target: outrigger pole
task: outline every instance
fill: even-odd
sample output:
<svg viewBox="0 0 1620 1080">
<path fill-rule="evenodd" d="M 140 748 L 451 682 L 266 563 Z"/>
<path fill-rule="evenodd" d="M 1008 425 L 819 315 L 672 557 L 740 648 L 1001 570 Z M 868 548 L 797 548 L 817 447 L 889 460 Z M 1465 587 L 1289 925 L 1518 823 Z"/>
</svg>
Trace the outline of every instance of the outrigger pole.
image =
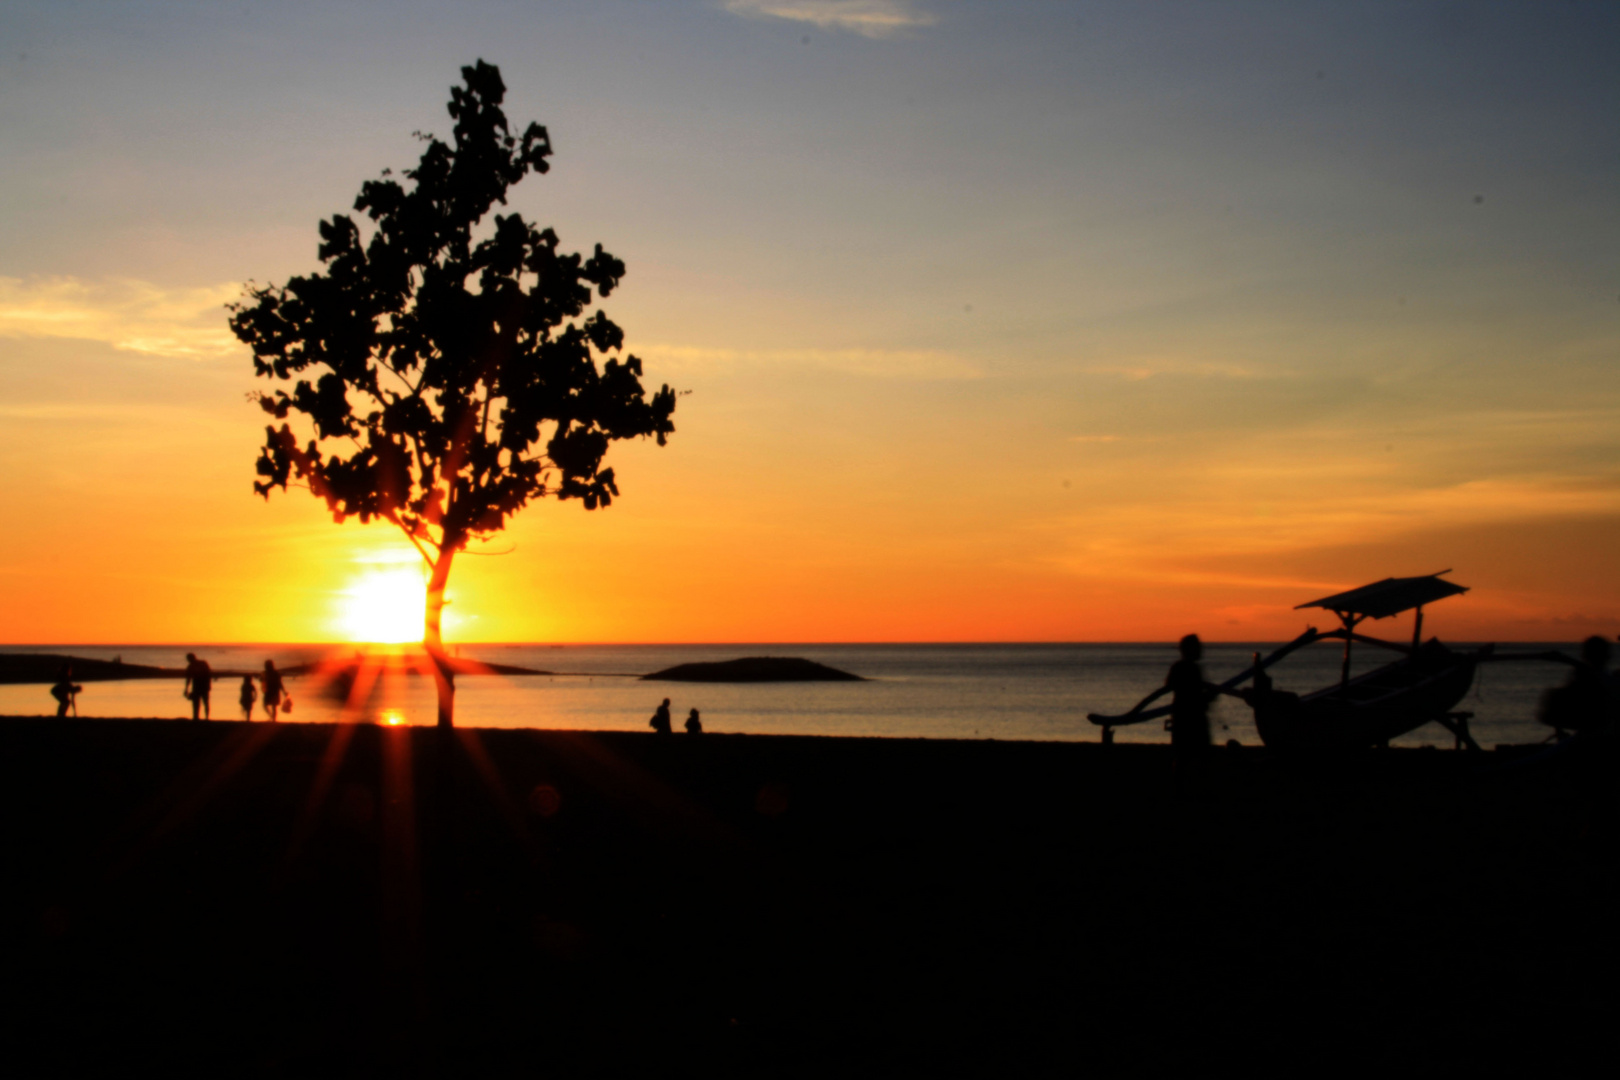
<svg viewBox="0 0 1620 1080">
<path fill-rule="evenodd" d="M 1318 641 L 1343 638 L 1345 644 L 1341 674 L 1341 686 L 1349 682 L 1353 641 L 1358 640 L 1395 651 L 1415 654 L 1421 645 L 1423 604 L 1467 592 L 1469 588 L 1441 579 L 1447 570 L 1435 574 L 1408 578 L 1392 578 L 1301 605 L 1295 610 L 1317 606 L 1333 612 L 1342 622 L 1342 629 L 1324 632 L 1309 627 L 1303 634 L 1214 688 L 1215 692 L 1244 697 L 1236 687 L 1296 650 Z M 1129 725 L 1169 715 L 1171 706 L 1147 707 L 1171 691 L 1167 685 L 1151 693 L 1125 714 L 1087 714 L 1088 720 L 1102 728 L 1102 742 L 1112 743 L 1114 727 Z M 1418 610 L 1411 648 L 1356 633 L 1355 627 L 1367 618 L 1380 619 L 1414 609 Z"/>
<path fill-rule="evenodd" d="M 1236 688 L 1242 683 L 1293 652 L 1326 637 L 1337 637 L 1340 632 L 1321 633 L 1314 628 L 1308 628 L 1304 633 L 1262 659 L 1258 659 L 1247 668 L 1215 687 L 1215 692 L 1238 696 L 1243 696 Z M 1126 713 L 1114 715 L 1087 713 L 1088 720 L 1102 727 L 1102 742 L 1109 745 L 1113 740 L 1113 728 L 1146 721 L 1168 715 L 1171 710 L 1170 706 L 1147 708 L 1152 702 L 1170 692 L 1170 686 L 1165 686 L 1151 693 Z"/>
</svg>

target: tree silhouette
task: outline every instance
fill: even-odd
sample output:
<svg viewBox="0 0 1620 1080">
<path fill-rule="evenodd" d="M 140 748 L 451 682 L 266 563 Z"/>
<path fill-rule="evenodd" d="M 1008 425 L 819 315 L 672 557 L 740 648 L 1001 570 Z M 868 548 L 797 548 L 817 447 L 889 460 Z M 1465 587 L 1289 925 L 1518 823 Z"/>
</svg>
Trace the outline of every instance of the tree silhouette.
<svg viewBox="0 0 1620 1080">
<path fill-rule="evenodd" d="M 427 146 L 405 187 L 388 176 L 364 183 L 353 207 L 370 219 L 369 240 L 349 214 L 321 222 L 319 256 L 327 271 L 291 278 L 284 286 L 246 287 L 243 301 L 230 306 L 232 332 L 253 349 L 255 375 L 295 385 L 253 395 L 282 425 L 267 427 L 253 490 L 265 497 L 295 478 L 324 500 L 337 520 L 382 518 L 399 526 L 430 566 L 424 637 L 438 686 L 438 723 L 452 725 L 454 676 L 440 636 L 444 591 L 454 557 L 471 541 L 488 538 L 534 497 L 580 498 L 588 510 L 607 505 L 619 493 L 612 468 L 600 467 L 611 440 L 671 434 L 675 395 L 666 384 L 648 401 L 635 355 L 597 365 L 594 354 L 620 350 L 624 334 L 600 309 L 585 317 L 594 289 L 605 299 L 625 274 L 624 264 L 597 245 L 591 258 L 559 252 L 556 233 L 533 226 L 516 213 L 493 216 L 493 228 L 479 229 L 489 211 L 530 171 L 546 173 L 551 149 L 546 129 L 536 123 L 514 137 L 501 109 L 505 88 L 497 68 L 480 60 L 450 92 L 454 146 L 418 132 Z M 302 446 L 287 418 L 294 413 L 309 436 Z"/>
</svg>

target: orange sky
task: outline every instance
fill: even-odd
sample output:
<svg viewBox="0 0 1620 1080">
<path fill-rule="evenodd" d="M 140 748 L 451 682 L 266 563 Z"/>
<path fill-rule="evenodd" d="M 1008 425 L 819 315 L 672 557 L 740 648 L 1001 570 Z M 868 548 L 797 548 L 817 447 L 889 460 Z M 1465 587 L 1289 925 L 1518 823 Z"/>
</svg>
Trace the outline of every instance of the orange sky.
<svg viewBox="0 0 1620 1080">
<path fill-rule="evenodd" d="M 259 501 L 250 491 L 263 417 L 244 399 L 256 382 L 221 308 L 249 278 L 270 282 L 315 268 L 316 219 L 347 207 L 362 180 L 415 159 L 410 130 L 437 126 L 456 68 L 480 55 L 503 66 L 512 119 L 546 121 L 558 148 L 552 175 L 526 180 L 513 204 L 580 250 L 600 240 L 629 264 L 625 284 L 606 304 L 649 376 L 683 390 L 670 446 L 615 446 L 622 497 L 607 512 L 536 503 L 482 556 L 461 558 L 450 582 L 449 641 L 866 641 L 1280 639 L 1304 628 L 1296 603 L 1387 576 L 1442 571 L 1475 590 L 1428 613 L 1428 629 L 1454 639 L 1566 640 L 1620 629 L 1620 177 L 1615 176 L 1617 76 L 1584 46 L 1593 29 L 1573 22 L 1489 23 L 1460 45 L 1423 14 L 1328 6 L 1267 38 L 1243 33 L 1244 8 L 1214 27 L 1158 26 L 1148 9 L 1106 8 L 1080 37 L 1048 6 L 866 4 L 888 20 L 862 21 L 807 3 L 647 10 L 643 23 L 587 8 L 520 15 L 497 8 L 364 44 L 354 74 L 312 66 L 291 84 L 269 58 L 292 37 L 320 52 L 360 41 L 312 12 L 231 36 L 187 24 L 134 42 L 24 6 L 1 29 L 33 51 L 0 69 L 3 254 L 0 265 L 0 491 L 5 495 L 0 643 L 339 640 L 351 635 L 356 583 L 410 566 L 408 547 L 384 526 L 334 525 L 304 491 Z M 1508 61 L 1496 46 L 1539 32 L 1546 48 Z"/>
</svg>

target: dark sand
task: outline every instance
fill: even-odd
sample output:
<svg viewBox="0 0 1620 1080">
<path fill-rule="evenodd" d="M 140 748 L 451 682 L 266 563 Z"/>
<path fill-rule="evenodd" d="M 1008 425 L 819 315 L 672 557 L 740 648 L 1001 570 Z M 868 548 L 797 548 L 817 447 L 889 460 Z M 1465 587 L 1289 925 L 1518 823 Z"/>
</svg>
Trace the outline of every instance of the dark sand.
<svg viewBox="0 0 1620 1080">
<path fill-rule="evenodd" d="M 1329 768 L 1273 761 L 1258 749 L 1219 754 L 1205 779 L 1177 786 L 1163 747 L 611 733 L 352 728 L 340 759 L 331 725 L 0 719 L 7 1034 L 0 1048 L 12 1075 L 136 1073 L 138 1063 L 223 1076 L 790 1075 L 985 1073 L 1432 1071 L 1484 1065 L 1558 1071 L 1596 1047 L 1606 1064 L 1616 1004 L 1616 786 L 1613 760 L 1569 757 L 1538 765 L 1500 754 L 1388 751 Z"/>
</svg>

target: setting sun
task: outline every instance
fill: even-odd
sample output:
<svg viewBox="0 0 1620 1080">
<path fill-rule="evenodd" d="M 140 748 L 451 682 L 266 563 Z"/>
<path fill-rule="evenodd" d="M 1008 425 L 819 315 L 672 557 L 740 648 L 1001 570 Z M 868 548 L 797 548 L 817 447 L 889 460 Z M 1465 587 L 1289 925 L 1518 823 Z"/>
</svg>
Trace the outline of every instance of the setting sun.
<svg viewBox="0 0 1620 1080">
<path fill-rule="evenodd" d="M 350 640 L 357 642 L 397 644 L 420 640 L 423 633 L 425 606 L 424 584 L 419 569 L 401 568 L 368 571 L 355 580 L 342 594 L 339 624 L 342 631 Z"/>
</svg>

